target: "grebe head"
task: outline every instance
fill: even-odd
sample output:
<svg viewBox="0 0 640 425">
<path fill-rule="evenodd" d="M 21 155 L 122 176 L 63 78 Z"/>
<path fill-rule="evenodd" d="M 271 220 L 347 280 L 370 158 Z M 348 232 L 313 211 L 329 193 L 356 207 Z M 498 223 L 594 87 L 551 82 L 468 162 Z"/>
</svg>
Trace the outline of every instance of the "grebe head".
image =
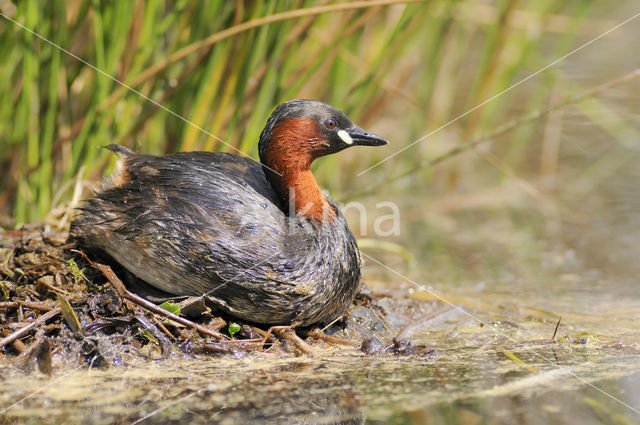
<svg viewBox="0 0 640 425">
<path fill-rule="evenodd" d="M 279 105 L 273 112 L 260 136 L 259 153 L 267 178 L 289 212 L 295 206 L 295 213 L 317 221 L 335 218 L 335 213 L 329 206 L 311 173 L 311 164 L 316 158 L 338 152 L 349 147 L 358 145 L 375 146 L 385 145 L 387 141 L 381 137 L 365 131 L 356 125 L 340 111 L 333 107 L 314 100 L 293 100 Z"/>
<path fill-rule="evenodd" d="M 261 134 L 259 144 L 259 153 L 262 163 L 268 166 L 273 162 L 278 163 L 285 159 L 289 161 L 293 161 L 293 165 L 307 166 L 318 157 L 338 152 L 349 147 L 358 145 L 375 146 L 385 145 L 387 141 L 382 137 L 365 131 L 356 125 L 340 111 L 329 105 L 313 100 L 300 99 L 286 102 L 277 106 L 268 120 Z"/>
<path fill-rule="evenodd" d="M 364 130 L 356 125 L 340 111 L 324 103 L 312 100 L 292 100 L 276 107 L 261 134 L 259 142 L 259 155 L 269 181 L 285 205 L 292 206 L 295 202 L 295 212 L 309 218 L 322 221 L 333 214 L 320 190 L 311 174 L 310 165 L 316 158 L 338 152 L 349 147 L 358 145 L 379 146 L 388 143 L 384 138 Z"/>
</svg>

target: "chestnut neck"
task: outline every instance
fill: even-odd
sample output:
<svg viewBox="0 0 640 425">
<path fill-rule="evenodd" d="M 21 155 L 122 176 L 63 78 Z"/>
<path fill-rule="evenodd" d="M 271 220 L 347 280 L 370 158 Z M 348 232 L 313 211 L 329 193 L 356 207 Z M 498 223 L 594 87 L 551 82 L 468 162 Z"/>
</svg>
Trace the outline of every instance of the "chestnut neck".
<svg viewBox="0 0 640 425">
<path fill-rule="evenodd" d="M 296 214 L 315 221 L 331 220 L 335 218 L 335 212 L 323 195 L 310 169 L 311 164 L 317 157 L 322 156 L 321 150 L 328 143 L 320 133 L 315 122 L 309 119 L 301 118 L 289 118 L 276 125 L 271 132 L 271 137 L 264 150 L 264 154 L 261 159 L 264 165 L 268 167 L 265 171 L 269 181 L 287 209 L 294 208 Z"/>
</svg>

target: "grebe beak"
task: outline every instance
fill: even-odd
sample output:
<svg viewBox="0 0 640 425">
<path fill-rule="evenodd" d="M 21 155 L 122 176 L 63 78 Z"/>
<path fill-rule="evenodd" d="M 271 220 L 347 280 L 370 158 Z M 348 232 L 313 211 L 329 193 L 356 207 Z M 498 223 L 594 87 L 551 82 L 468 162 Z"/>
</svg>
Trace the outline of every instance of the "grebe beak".
<svg viewBox="0 0 640 425">
<path fill-rule="evenodd" d="M 341 137 L 344 135 L 340 134 L 339 135 L 347 144 L 351 145 L 374 146 L 381 146 L 387 144 L 387 140 L 373 133 L 368 132 L 357 126 L 353 126 L 353 127 L 343 132 L 347 133 L 343 136 L 349 136 L 347 137 Z M 347 142 L 350 138 L 351 143 Z"/>
</svg>

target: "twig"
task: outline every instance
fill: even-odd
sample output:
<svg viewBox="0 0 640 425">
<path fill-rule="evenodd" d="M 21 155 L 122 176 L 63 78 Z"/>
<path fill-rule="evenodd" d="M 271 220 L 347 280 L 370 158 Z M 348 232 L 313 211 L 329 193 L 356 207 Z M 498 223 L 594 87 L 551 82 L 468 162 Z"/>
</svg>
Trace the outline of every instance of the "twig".
<svg viewBox="0 0 640 425">
<path fill-rule="evenodd" d="M 18 303 L 25 307 L 35 310 L 42 311 L 46 312 L 51 310 L 53 308 L 43 303 L 35 303 L 27 301 L 22 301 L 20 300 L 16 302 Z"/>
<path fill-rule="evenodd" d="M 20 353 L 24 353 L 26 349 L 26 347 L 24 343 L 18 339 L 12 342 L 12 347 L 13 345 L 14 349 Z M 9 336 L 11 333 L 6 329 L 2 331 L 4 336 Z"/>
<path fill-rule="evenodd" d="M 139 306 L 162 316 L 166 317 L 175 322 L 192 328 L 203 334 L 211 336 L 220 339 L 228 339 L 224 334 L 214 331 L 168 311 L 135 294 L 128 291 L 120 279 L 115 274 L 109 266 L 93 262 L 87 257 L 85 253 L 79 250 L 71 250 L 81 255 L 88 261 L 91 266 L 101 271 L 102 273 L 114 287 L 119 296 Z"/>
<path fill-rule="evenodd" d="M 555 339 L 559 326 L 561 322 L 562 318 L 560 317 L 557 322 L 555 328 L 553 335 L 551 339 L 553 341 L 555 341 Z"/>
<path fill-rule="evenodd" d="M 349 346 L 357 348 L 359 347 L 359 344 L 355 344 L 351 342 L 347 341 L 343 339 L 327 335 L 323 332 L 316 330 L 314 330 L 307 333 L 307 337 L 309 337 L 327 342 L 332 344 Z"/>
<path fill-rule="evenodd" d="M 50 319 L 61 313 L 61 307 L 57 307 L 39 317 L 38 319 L 22 328 L 14 332 L 10 335 L 4 339 L 0 340 L 0 350 L 4 350 L 3 347 L 21 337 L 31 330 L 31 329 L 44 323 Z"/>
<path fill-rule="evenodd" d="M 293 329 L 292 326 L 278 326 L 272 328 L 273 332 L 278 335 L 282 339 L 287 340 L 291 342 L 298 348 L 305 353 L 312 356 L 316 355 L 316 350 L 298 336 Z"/>
<path fill-rule="evenodd" d="M 297 335 L 294 330 L 299 324 L 299 322 L 295 322 L 291 325 L 287 325 L 273 326 L 269 328 L 261 342 L 260 347 L 262 348 L 268 339 L 272 334 L 279 335 L 280 339 L 287 340 L 291 342 L 302 351 L 312 356 L 315 354 L 315 350 L 308 344 L 299 337 Z"/>
<path fill-rule="evenodd" d="M 176 340 L 175 336 L 164 326 L 164 324 L 154 316 L 151 317 L 155 325 L 156 325 L 170 338 L 174 340 Z"/>
<path fill-rule="evenodd" d="M 247 351 L 252 350 L 257 351 L 261 350 L 262 346 L 262 340 L 230 340 L 223 343 L 213 343 L 203 344 L 199 347 L 210 352 L 225 354 L 235 354 L 239 350 L 243 350 Z"/>
</svg>

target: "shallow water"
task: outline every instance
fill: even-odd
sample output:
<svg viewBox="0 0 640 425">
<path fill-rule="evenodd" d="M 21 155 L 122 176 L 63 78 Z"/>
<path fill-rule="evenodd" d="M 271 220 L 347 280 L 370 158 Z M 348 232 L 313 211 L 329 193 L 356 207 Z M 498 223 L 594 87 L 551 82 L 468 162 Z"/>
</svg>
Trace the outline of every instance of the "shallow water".
<svg viewBox="0 0 640 425">
<path fill-rule="evenodd" d="M 573 291 L 566 287 L 558 294 L 530 289 L 524 298 L 515 298 L 507 292 L 482 288 L 460 288 L 447 294 L 461 309 L 445 309 L 428 320 L 405 329 L 404 336 L 436 350 L 420 356 L 366 355 L 354 348 L 330 348 L 313 358 L 309 356 L 281 358 L 265 352 L 244 357 L 176 357 L 163 361 L 113 366 L 106 370 L 56 370 L 50 379 L 36 371 L 30 374 L 0 364 L 2 420 L 7 423 L 192 423 L 465 423 L 640 423 L 640 344 L 637 338 L 640 328 L 640 300 Z M 564 317 L 555 339 L 551 341 L 558 312 Z M 413 291 L 413 298 L 429 298 L 428 292 Z"/>
</svg>

